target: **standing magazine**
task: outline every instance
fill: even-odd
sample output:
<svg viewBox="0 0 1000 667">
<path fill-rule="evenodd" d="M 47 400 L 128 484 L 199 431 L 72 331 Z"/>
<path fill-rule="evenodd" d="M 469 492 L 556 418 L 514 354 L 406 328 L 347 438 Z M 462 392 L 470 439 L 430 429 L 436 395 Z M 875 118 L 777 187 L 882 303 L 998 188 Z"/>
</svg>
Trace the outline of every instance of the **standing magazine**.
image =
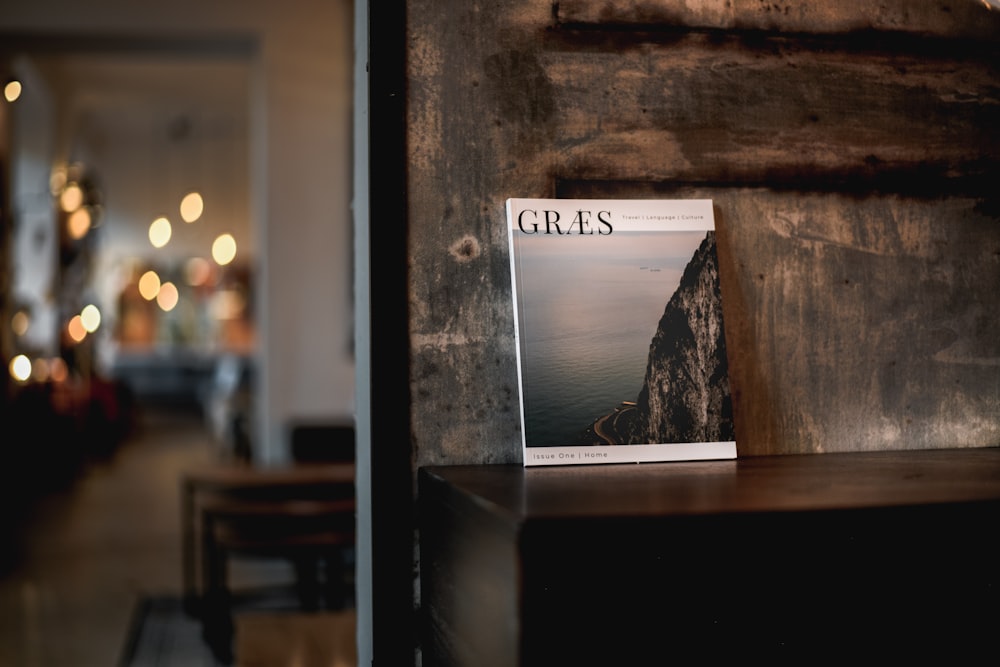
<svg viewBox="0 0 1000 667">
<path fill-rule="evenodd" d="M 671 461 L 736 458 L 736 449 L 711 200 L 508 199 L 507 207 L 524 466 Z"/>
</svg>

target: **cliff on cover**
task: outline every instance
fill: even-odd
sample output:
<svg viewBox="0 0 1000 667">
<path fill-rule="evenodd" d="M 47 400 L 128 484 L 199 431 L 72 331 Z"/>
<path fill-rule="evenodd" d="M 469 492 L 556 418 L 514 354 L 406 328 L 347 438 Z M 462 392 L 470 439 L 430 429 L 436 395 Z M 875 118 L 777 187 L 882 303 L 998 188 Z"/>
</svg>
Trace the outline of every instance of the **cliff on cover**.
<svg viewBox="0 0 1000 667">
<path fill-rule="evenodd" d="M 729 380 L 714 232 L 709 232 L 686 268 L 680 283 L 665 309 L 651 342 L 644 382 L 634 409 L 601 419 L 603 431 L 616 431 L 620 441 L 630 444 L 735 441 L 735 434 Z"/>
</svg>

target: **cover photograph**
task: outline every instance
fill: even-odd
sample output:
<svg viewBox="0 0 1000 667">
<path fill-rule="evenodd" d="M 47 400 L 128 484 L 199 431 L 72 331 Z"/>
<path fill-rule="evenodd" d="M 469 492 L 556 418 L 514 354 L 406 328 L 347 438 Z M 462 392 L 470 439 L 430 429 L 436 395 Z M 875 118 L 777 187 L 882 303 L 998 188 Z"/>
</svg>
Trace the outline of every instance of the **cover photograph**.
<svg viewBox="0 0 1000 667">
<path fill-rule="evenodd" d="M 511 199 L 506 200 L 521 414 L 524 466 L 673 461 L 736 458 L 736 447 L 717 262 L 712 200 Z"/>
</svg>

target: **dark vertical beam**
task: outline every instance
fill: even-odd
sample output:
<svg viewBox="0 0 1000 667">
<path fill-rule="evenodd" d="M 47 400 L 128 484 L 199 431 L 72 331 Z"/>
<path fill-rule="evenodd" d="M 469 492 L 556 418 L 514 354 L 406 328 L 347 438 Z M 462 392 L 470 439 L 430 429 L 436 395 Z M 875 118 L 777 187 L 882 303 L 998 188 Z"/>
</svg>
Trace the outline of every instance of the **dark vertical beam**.
<svg viewBox="0 0 1000 667">
<path fill-rule="evenodd" d="M 413 569 L 415 524 L 409 383 L 408 240 L 405 103 L 406 79 L 406 4 L 384 0 L 369 0 L 369 129 L 369 202 L 371 429 L 372 591 L 372 664 L 377 667 L 414 665 L 416 642 Z"/>
<path fill-rule="evenodd" d="M 11 303 L 12 294 L 13 240 L 13 205 L 11 176 L 13 169 L 11 150 L 13 113 L 10 106 L 2 96 L 2 91 L 11 74 L 8 64 L 0 54 L 0 417 L 5 415 L 11 389 L 7 365 L 13 352 L 9 322 L 13 313 Z"/>
</svg>

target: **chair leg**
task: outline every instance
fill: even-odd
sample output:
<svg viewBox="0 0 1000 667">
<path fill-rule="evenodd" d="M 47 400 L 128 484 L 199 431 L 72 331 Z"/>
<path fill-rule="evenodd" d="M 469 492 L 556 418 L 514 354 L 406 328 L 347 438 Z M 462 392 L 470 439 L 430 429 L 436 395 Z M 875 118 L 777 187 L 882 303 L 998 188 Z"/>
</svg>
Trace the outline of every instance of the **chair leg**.
<svg viewBox="0 0 1000 667">
<path fill-rule="evenodd" d="M 335 554 L 326 556 L 323 560 L 322 566 L 324 571 L 323 594 L 326 609 L 343 609 L 353 604 L 353 582 L 348 578 L 349 564 L 346 551 L 342 549 Z"/>
<path fill-rule="evenodd" d="M 228 586 L 228 571 L 226 553 L 213 538 L 211 520 L 207 516 L 204 520 L 204 528 L 202 544 L 204 561 L 202 570 L 204 578 L 200 608 L 203 639 L 210 648 L 218 661 L 227 665 L 232 664 L 234 659 L 233 650 L 234 625 L 232 617 L 232 601 Z"/>
<path fill-rule="evenodd" d="M 197 537 L 195 510 L 195 488 L 189 480 L 185 480 L 181 486 L 182 562 L 183 602 L 185 613 L 189 616 L 196 618 L 200 615 L 200 594 L 197 587 L 197 564 L 199 548 Z"/>
<path fill-rule="evenodd" d="M 304 611 L 317 611 L 321 606 L 322 598 L 320 588 L 319 565 L 316 559 L 305 557 L 295 559 L 296 585 L 300 607 Z"/>
<path fill-rule="evenodd" d="M 320 558 L 319 567 L 322 573 L 322 580 L 320 586 L 320 593 L 324 609 L 333 609 L 337 603 L 336 568 L 334 564 L 335 559 L 328 556 Z"/>
</svg>

